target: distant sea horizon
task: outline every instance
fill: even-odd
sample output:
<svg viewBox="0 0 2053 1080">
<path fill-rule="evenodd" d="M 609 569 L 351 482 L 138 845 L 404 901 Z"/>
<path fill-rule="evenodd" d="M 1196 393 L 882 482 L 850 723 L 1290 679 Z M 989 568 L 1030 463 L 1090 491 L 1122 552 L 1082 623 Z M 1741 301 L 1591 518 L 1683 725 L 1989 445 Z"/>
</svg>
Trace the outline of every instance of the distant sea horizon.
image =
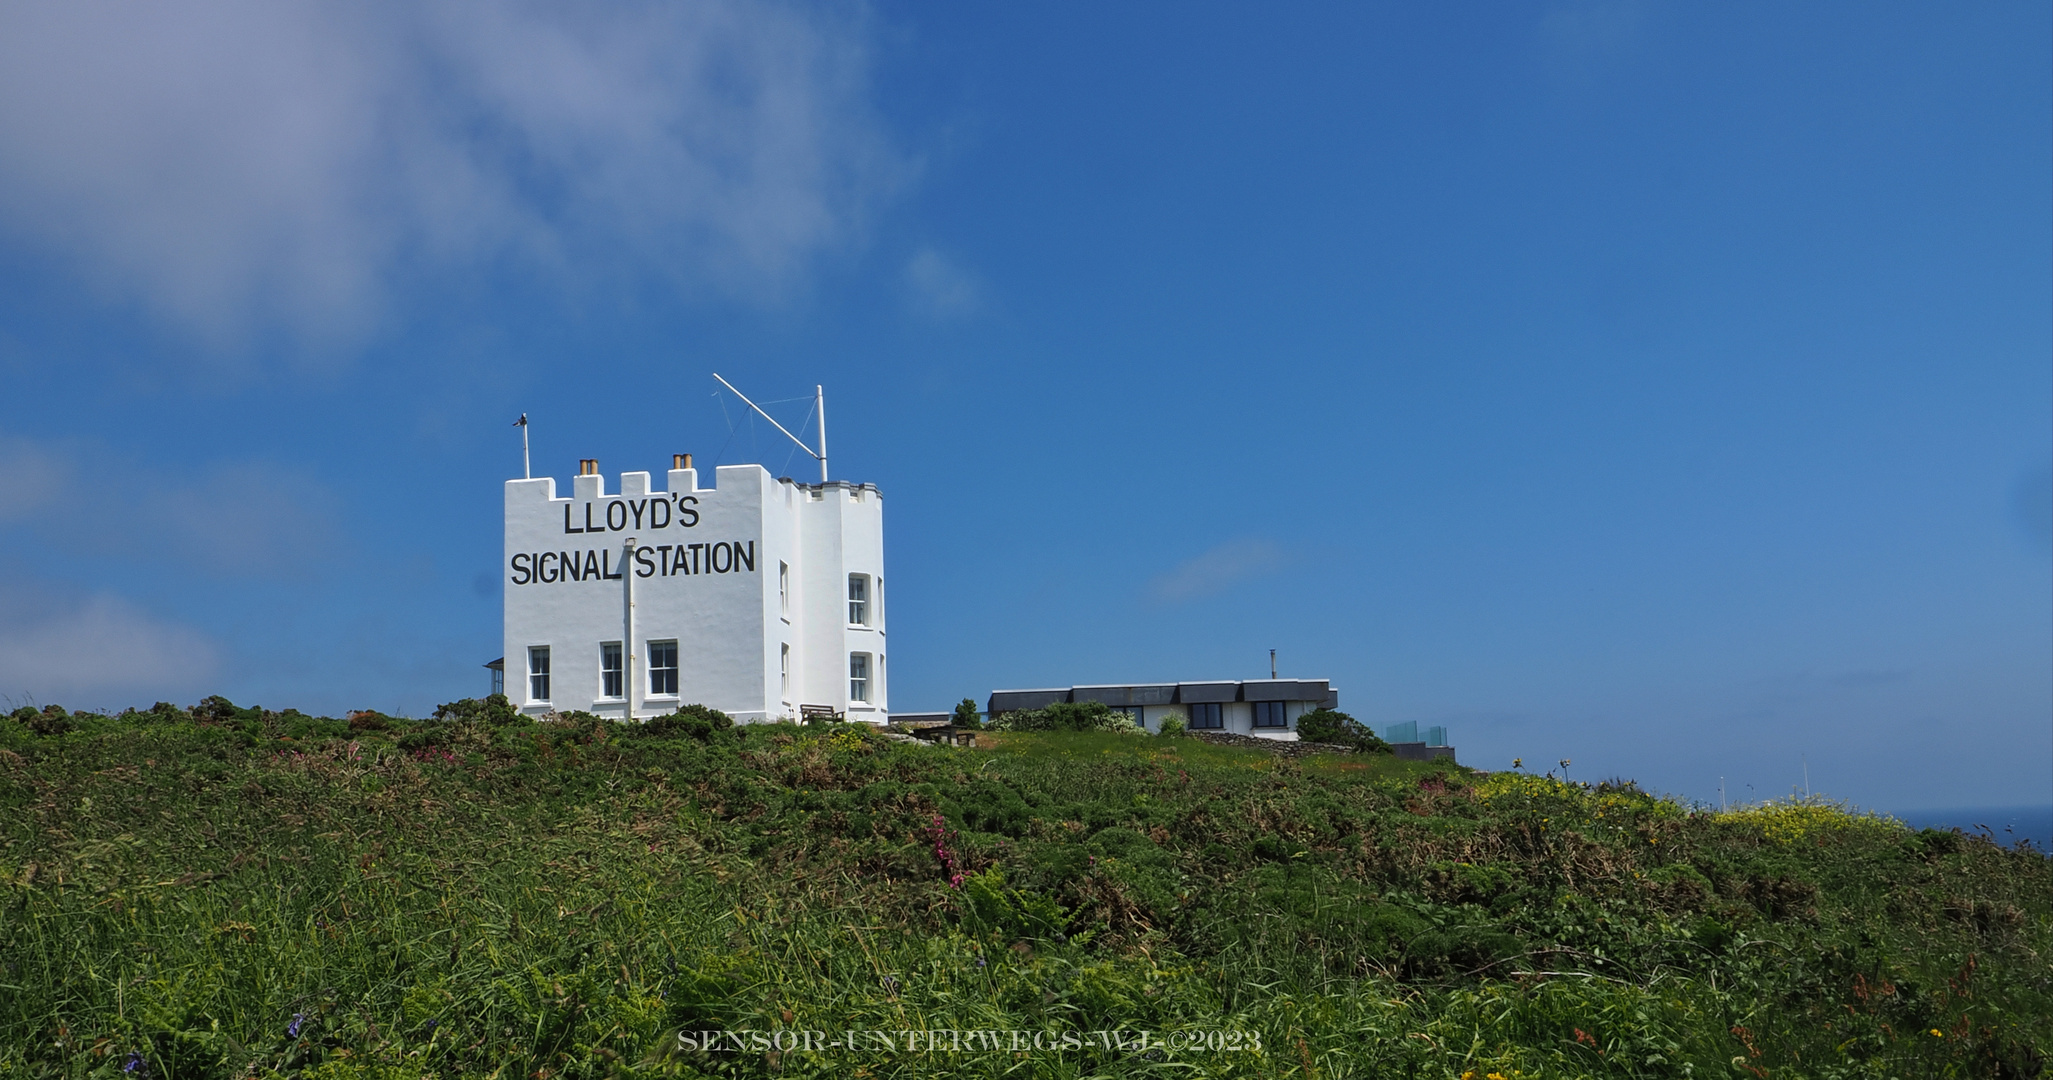
<svg viewBox="0 0 2053 1080">
<path fill-rule="evenodd" d="M 1903 821 L 1914 829 L 1934 828 L 1943 829 L 1958 828 L 1965 832 L 1976 833 L 1984 826 L 1998 843 L 2013 847 L 2027 838 L 2040 853 L 2053 852 L 2053 804 L 1907 810 L 1877 810 Z"/>
</svg>

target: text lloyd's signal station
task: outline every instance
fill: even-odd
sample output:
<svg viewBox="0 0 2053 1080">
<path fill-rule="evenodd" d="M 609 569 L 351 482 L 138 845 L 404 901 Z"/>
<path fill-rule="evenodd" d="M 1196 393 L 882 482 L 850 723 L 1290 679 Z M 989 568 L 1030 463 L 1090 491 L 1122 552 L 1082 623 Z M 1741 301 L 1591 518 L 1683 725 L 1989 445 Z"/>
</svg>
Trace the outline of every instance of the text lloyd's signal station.
<svg viewBox="0 0 2053 1080">
<path fill-rule="evenodd" d="M 612 547 L 516 553 L 509 558 L 509 582 L 516 586 L 587 580 L 619 580 L 621 566 L 631 557 L 637 576 L 644 578 L 757 571 L 755 540 L 682 543 L 644 542 L 617 561 Z M 564 535 L 646 532 L 659 539 L 673 529 L 695 529 L 700 520 L 697 495 L 660 495 L 639 499 L 616 498 L 602 502 L 563 503 L 562 531 Z"/>
</svg>

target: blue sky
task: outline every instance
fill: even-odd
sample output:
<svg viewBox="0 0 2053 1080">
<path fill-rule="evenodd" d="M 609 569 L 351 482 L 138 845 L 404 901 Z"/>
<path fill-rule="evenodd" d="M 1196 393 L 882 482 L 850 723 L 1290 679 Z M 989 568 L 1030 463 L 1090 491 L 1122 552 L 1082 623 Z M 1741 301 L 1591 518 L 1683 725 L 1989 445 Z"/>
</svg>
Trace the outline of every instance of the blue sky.
<svg viewBox="0 0 2053 1080">
<path fill-rule="evenodd" d="M 2053 19 L 2043 5 L 1296 5 L 487 6 L 209 5 L 173 14 L 81 4 L 0 12 L 0 692 L 87 708 L 222 694 L 275 707 L 412 712 L 479 691 L 498 643 L 499 484 L 520 469 L 515 415 L 531 414 L 538 473 L 663 468 L 672 452 L 808 475 L 776 434 L 713 395 L 715 369 L 764 400 L 826 392 L 835 472 L 887 493 L 895 708 L 935 708 L 1000 687 L 1262 675 L 1274 647 L 1285 675 L 1332 678 L 1361 719 L 1445 724 L 1469 763 L 1552 762 L 1697 798 L 1781 795 L 1800 783 L 1880 809 L 2053 802 Z"/>
</svg>

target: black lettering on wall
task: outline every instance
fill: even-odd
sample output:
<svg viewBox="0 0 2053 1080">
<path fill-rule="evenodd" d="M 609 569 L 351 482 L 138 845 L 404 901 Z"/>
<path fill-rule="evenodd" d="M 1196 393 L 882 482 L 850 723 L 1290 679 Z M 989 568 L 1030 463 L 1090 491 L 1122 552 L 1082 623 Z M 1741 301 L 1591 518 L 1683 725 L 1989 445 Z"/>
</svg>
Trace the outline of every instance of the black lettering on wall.
<svg viewBox="0 0 2053 1080">
<path fill-rule="evenodd" d="M 601 571 L 597 553 L 595 550 L 588 549 L 585 554 L 584 572 L 587 577 L 598 579 L 601 575 Z"/>
<path fill-rule="evenodd" d="M 652 499 L 649 506 L 650 528 L 655 529 L 667 528 L 672 520 L 671 505 L 668 500 L 658 500 Z"/>
<path fill-rule="evenodd" d="M 622 574 L 610 570 L 610 549 L 601 549 L 601 557 L 602 579 L 619 580 Z M 622 568 L 625 569 L 625 560 Z"/>
<path fill-rule="evenodd" d="M 701 552 L 707 545 L 700 543 L 689 545 L 691 556 L 691 574 L 699 574 L 705 572 L 702 568 L 701 561 Z"/>
<path fill-rule="evenodd" d="M 738 573 L 742 568 L 745 560 L 747 570 L 752 573 L 755 569 L 754 541 L 747 543 L 746 556 L 743 555 L 743 547 L 741 543 L 737 542 L 731 545 L 734 555 L 734 568 Z"/>
<path fill-rule="evenodd" d="M 592 504 L 587 502 L 584 506 L 584 529 L 581 531 L 590 532 L 604 531 L 601 527 L 594 525 L 591 519 Z"/>
<path fill-rule="evenodd" d="M 673 545 L 656 545 L 658 555 L 659 565 L 662 576 L 670 576 L 671 567 L 669 553 Z"/>
<path fill-rule="evenodd" d="M 560 558 L 556 552 L 543 552 L 540 556 L 540 572 L 539 577 L 541 581 L 551 583 L 560 580 L 560 568 L 550 566 L 550 560 Z"/>
<path fill-rule="evenodd" d="M 530 582 L 530 571 L 527 565 L 527 555 L 523 553 L 516 553 L 511 560 L 511 568 L 513 572 L 511 580 L 514 585 L 524 585 Z"/>
<path fill-rule="evenodd" d="M 564 580 L 566 575 L 571 580 L 583 581 L 583 564 L 574 552 L 559 553 L 559 561 L 562 567 L 561 575 L 558 580 Z"/>
<path fill-rule="evenodd" d="M 572 524 L 570 503 L 566 503 L 563 509 L 564 515 L 564 533 L 568 534 L 581 533 L 585 531 L 581 528 L 575 527 Z"/>
<path fill-rule="evenodd" d="M 685 506 L 684 503 L 691 503 L 695 507 L 699 500 L 694 496 L 685 495 L 679 498 L 678 514 L 681 525 L 686 528 L 695 527 L 699 520 L 699 513 L 695 508 Z"/>
<path fill-rule="evenodd" d="M 627 504 L 633 516 L 634 525 L 635 529 L 640 530 L 644 511 L 650 500 L 643 499 Z"/>
<path fill-rule="evenodd" d="M 677 545 L 674 549 L 671 571 L 673 575 L 681 576 L 690 574 L 690 568 L 687 557 L 687 549 L 685 545 Z"/>
<path fill-rule="evenodd" d="M 713 544 L 709 553 L 709 563 L 711 570 L 715 573 L 726 573 L 732 569 L 732 555 L 729 545 L 723 541 Z"/>
<path fill-rule="evenodd" d="M 625 500 L 617 499 L 609 502 L 606 511 L 607 528 L 616 531 L 624 530 L 627 524 L 628 516 Z M 616 511 L 618 520 L 616 521 Z"/>
<path fill-rule="evenodd" d="M 652 576 L 657 569 L 652 559 L 651 548 L 637 548 L 634 553 L 634 558 L 637 565 L 636 576 L 644 578 Z"/>
</svg>

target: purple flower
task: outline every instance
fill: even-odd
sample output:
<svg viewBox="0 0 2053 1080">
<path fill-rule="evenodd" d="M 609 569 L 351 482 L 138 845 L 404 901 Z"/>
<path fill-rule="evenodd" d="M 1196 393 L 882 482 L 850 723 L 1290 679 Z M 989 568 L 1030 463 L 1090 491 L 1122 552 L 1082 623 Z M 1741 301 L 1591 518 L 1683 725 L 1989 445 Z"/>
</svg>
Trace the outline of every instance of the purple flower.
<svg viewBox="0 0 2053 1080">
<path fill-rule="evenodd" d="M 297 1038 L 306 1018 L 303 1013 L 295 1013 L 292 1020 L 287 1029 L 286 1033 L 289 1038 Z"/>
<path fill-rule="evenodd" d="M 132 1051 L 125 1062 L 122 1069 L 123 1073 L 134 1073 L 143 1067 L 144 1063 L 142 1056 L 139 1052 Z"/>
</svg>

